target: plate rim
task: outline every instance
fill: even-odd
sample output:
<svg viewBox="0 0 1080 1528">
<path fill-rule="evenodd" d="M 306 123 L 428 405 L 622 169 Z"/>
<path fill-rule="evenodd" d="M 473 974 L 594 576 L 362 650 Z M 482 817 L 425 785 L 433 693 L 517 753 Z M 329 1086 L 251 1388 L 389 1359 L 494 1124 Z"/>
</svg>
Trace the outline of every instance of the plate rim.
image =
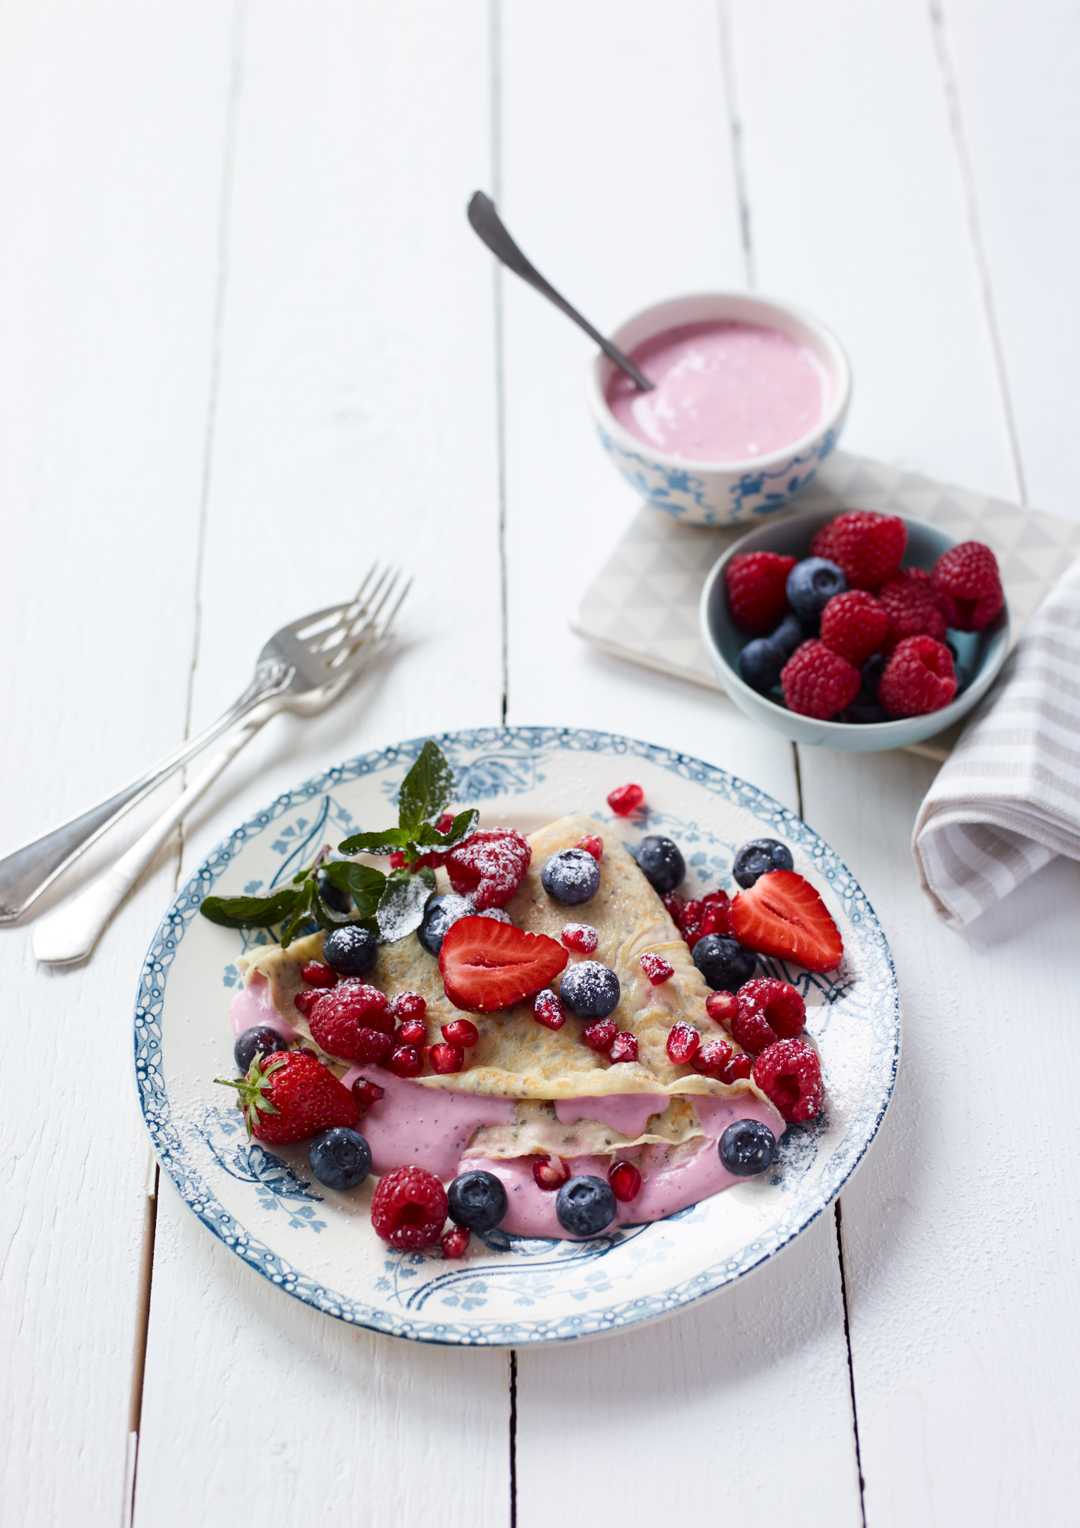
<svg viewBox="0 0 1080 1528">
<path fill-rule="evenodd" d="M 830 1207 L 863 1160 L 878 1132 L 896 1088 L 901 1048 L 901 1016 L 895 965 L 881 922 L 854 875 L 827 842 L 799 816 L 762 789 L 727 770 L 680 751 L 619 734 L 579 727 L 500 725 L 429 733 L 357 754 L 279 794 L 220 841 L 177 889 L 153 936 L 139 973 L 134 1019 L 135 1082 L 141 1111 L 156 1158 L 188 1208 L 224 1245 L 271 1284 L 314 1309 L 354 1327 L 441 1346 L 494 1348 L 580 1340 L 649 1324 L 708 1299 L 754 1272 L 792 1243 Z M 183 1160 L 186 1144 L 174 1124 L 162 1068 L 161 1020 L 169 969 L 204 896 L 250 838 L 257 837 L 282 813 L 339 785 L 372 773 L 377 764 L 412 760 L 429 738 L 437 743 L 473 748 L 517 738 L 532 746 L 577 744 L 580 751 L 638 757 L 674 772 L 730 800 L 733 789 L 753 804 L 767 805 L 776 819 L 793 825 L 808 844 L 817 846 L 859 892 L 861 917 L 877 935 L 892 984 L 891 1043 L 885 1055 L 882 1097 L 856 1153 L 807 1217 L 773 1238 L 762 1237 L 758 1248 L 733 1271 L 721 1271 L 724 1261 L 682 1279 L 662 1294 L 625 1299 L 580 1317 L 580 1331 L 536 1319 L 493 1323 L 491 1327 L 451 1321 L 419 1322 L 406 1313 L 401 1318 L 323 1286 L 242 1227 Z"/>
</svg>

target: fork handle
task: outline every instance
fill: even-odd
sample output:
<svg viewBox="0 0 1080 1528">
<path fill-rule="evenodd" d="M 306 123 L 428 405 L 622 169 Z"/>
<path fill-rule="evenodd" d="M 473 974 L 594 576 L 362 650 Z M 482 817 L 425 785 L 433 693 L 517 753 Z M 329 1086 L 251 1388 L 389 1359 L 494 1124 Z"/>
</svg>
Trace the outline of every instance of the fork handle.
<svg viewBox="0 0 1080 1528">
<path fill-rule="evenodd" d="M 285 691 L 295 672 L 288 664 L 260 663 L 248 688 L 213 724 L 126 788 L 58 828 L 0 859 L 0 924 L 13 922 L 94 842 L 137 803 L 217 737 L 267 699 Z"/>
</svg>

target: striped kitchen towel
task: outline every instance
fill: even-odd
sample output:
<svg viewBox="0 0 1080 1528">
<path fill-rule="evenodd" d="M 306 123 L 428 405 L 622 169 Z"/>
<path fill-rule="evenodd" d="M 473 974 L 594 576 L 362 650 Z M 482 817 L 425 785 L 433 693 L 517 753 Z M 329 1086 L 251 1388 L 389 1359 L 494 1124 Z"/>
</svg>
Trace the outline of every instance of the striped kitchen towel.
<svg viewBox="0 0 1080 1528">
<path fill-rule="evenodd" d="M 942 917 L 953 926 L 964 926 L 1005 896 L 1058 853 L 1080 860 L 1080 559 L 1057 582 L 1024 633 L 997 686 L 976 711 L 923 802 L 914 828 L 913 849 L 924 888 Z"/>
</svg>

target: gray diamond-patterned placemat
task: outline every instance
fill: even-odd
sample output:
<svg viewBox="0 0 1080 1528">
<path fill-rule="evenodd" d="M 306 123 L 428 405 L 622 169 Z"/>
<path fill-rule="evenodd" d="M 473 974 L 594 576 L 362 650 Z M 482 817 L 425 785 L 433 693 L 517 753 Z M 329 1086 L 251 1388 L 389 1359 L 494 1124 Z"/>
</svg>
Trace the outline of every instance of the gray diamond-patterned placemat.
<svg viewBox="0 0 1080 1528">
<path fill-rule="evenodd" d="M 711 670 L 698 633 L 698 603 L 706 575 L 719 556 L 746 531 L 745 525 L 726 530 L 688 525 L 643 504 L 609 560 L 586 593 L 572 626 L 576 633 L 608 653 L 722 692 L 723 687 Z M 1012 640 L 1018 636 L 1049 589 L 1080 553 L 1080 524 L 838 451 L 823 465 L 815 481 L 795 499 L 792 514 L 815 510 L 863 508 L 906 515 L 933 523 L 959 540 L 977 539 L 991 546 L 998 558 L 1010 610 Z M 958 732 L 956 727 L 912 750 L 939 759 L 945 758 Z"/>
</svg>

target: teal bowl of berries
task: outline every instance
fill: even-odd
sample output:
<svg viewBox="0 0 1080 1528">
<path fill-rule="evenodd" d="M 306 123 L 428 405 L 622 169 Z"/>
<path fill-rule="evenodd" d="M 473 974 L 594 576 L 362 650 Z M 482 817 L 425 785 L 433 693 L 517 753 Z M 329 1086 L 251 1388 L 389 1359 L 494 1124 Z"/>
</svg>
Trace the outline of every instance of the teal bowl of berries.
<svg viewBox="0 0 1080 1528">
<path fill-rule="evenodd" d="M 734 543 L 709 571 L 700 603 L 701 636 L 711 663 L 727 694 L 747 715 L 793 740 L 843 751 L 875 751 L 921 743 L 964 717 L 987 693 L 1002 668 L 1009 649 L 1009 615 L 993 550 L 975 541 L 959 543 L 930 524 L 904 517 L 857 510 L 796 515 L 761 526 Z"/>
</svg>

